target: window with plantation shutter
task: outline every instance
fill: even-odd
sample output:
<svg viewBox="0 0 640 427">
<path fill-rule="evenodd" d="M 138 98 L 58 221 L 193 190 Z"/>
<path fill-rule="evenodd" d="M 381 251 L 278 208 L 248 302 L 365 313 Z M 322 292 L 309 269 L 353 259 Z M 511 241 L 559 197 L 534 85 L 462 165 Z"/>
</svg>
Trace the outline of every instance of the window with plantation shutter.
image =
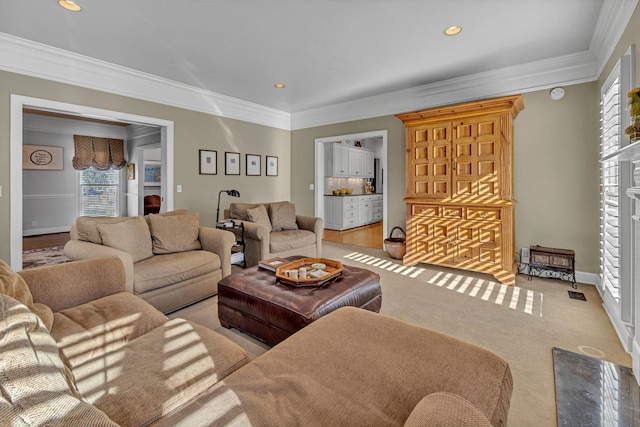
<svg viewBox="0 0 640 427">
<path fill-rule="evenodd" d="M 119 183 L 120 173 L 118 170 L 99 170 L 91 167 L 80 172 L 80 216 L 103 216 L 114 217 L 119 215 L 119 206 L 118 202 L 120 195 Z"/>
<path fill-rule="evenodd" d="M 630 200 L 625 193 L 631 184 L 631 170 L 629 162 L 606 159 L 628 144 L 628 138 L 623 132 L 629 121 L 629 115 L 626 109 L 626 94 L 631 88 L 630 56 L 623 56 L 601 89 L 600 174 L 601 183 L 600 236 L 600 290 L 605 308 L 620 336 L 626 335 L 622 331 L 633 324 L 633 304 L 630 262 L 631 250 L 631 211 Z M 623 342 L 624 348 L 629 348 L 630 342 Z"/>
</svg>

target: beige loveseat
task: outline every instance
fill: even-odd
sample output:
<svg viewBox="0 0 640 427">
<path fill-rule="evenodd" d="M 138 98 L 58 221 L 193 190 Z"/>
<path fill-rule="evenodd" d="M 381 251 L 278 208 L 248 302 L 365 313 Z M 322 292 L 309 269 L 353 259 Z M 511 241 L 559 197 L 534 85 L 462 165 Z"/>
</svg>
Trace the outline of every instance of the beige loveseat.
<svg viewBox="0 0 640 427">
<path fill-rule="evenodd" d="M 82 216 L 77 218 L 71 229 L 71 240 L 65 245 L 64 255 L 73 260 L 109 257 L 117 256 L 124 263 L 126 275 L 125 289 L 145 300 L 165 314 L 210 296 L 217 294 L 217 282 L 231 273 L 231 248 L 235 240 L 231 232 L 199 226 L 199 213 L 179 210 L 165 213 L 148 215 L 143 217 L 98 217 Z"/>
<path fill-rule="evenodd" d="M 125 270 L 117 258 L 82 261 L 27 270 L 17 274 L 0 260 L 0 424 L 18 427 L 39 425 L 62 426 L 249 426 L 436 426 L 477 427 L 506 425 L 513 382 L 508 364 L 495 354 L 447 336 L 354 307 L 341 308 L 317 320 L 251 362 L 243 349 L 218 333 L 183 319 L 170 319 L 139 298 L 124 290 Z"/>
<path fill-rule="evenodd" d="M 295 214 L 295 204 L 287 201 L 282 202 L 258 203 L 254 204 L 244 203 L 231 203 L 229 209 L 224 210 L 225 218 L 244 223 L 245 258 L 247 267 L 257 265 L 259 261 L 275 257 L 285 257 L 293 255 L 300 255 L 308 257 L 321 257 L 323 234 L 324 230 L 322 218 L 299 215 Z M 240 240 L 242 231 L 235 229 L 234 232 Z"/>
</svg>

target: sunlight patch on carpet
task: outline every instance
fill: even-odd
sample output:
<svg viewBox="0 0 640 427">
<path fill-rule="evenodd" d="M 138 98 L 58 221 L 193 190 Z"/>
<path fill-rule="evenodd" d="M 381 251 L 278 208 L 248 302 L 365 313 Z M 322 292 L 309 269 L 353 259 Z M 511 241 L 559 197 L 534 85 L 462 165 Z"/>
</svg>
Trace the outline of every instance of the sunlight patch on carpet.
<svg viewBox="0 0 640 427">
<path fill-rule="evenodd" d="M 439 287 L 507 308 L 511 310 L 529 315 L 537 314 L 542 317 L 543 294 L 539 292 L 515 286 L 509 286 L 496 282 L 448 272 L 437 272 L 432 278 L 424 278 L 425 283 Z M 344 256 L 345 259 L 361 263 L 368 268 L 378 269 L 420 280 L 427 269 L 418 267 L 408 267 L 396 262 L 356 252 L 352 252 Z"/>
</svg>

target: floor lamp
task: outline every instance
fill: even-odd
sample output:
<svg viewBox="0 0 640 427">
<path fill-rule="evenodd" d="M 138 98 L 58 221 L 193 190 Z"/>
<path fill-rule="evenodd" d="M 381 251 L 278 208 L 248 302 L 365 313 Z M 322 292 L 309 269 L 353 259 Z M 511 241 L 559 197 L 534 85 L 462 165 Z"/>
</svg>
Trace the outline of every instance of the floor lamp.
<svg viewBox="0 0 640 427">
<path fill-rule="evenodd" d="M 217 210 L 216 218 L 216 222 L 219 222 L 220 200 L 221 196 L 222 193 L 226 193 L 228 195 L 232 197 L 240 197 L 240 195 L 239 191 L 235 190 L 221 190 L 219 193 L 218 199 Z"/>
</svg>

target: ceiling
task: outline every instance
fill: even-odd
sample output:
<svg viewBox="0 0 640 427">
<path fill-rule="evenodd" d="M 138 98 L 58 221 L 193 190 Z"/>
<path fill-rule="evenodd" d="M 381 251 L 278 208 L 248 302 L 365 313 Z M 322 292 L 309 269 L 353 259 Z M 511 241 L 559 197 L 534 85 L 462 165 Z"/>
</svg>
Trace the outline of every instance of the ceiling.
<svg viewBox="0 0 640 427">
<path fill-rule="evenodd" d="M 246 0 L 197 0 L 183 1 L 151 0 L 76 0 L 84 9 L 77 14 L 58 7 L 56 0 L 0 0 L 0 32 L 82 55 L 191 86 L 289 113 L 297 113 L 466 76 L 535 63 L 556 67 L 564 66 L 562 59 L 586 53 L 598 55 L 593 49 L 602 15 L 611 16 L 611 10 L 631 0 Z M 444 28 L 459 24 L 464 30 L 452 38 L 443 34 Z M 275 89 L 274 83 L 286 83 L 285 89 Z"/>
</svg>

